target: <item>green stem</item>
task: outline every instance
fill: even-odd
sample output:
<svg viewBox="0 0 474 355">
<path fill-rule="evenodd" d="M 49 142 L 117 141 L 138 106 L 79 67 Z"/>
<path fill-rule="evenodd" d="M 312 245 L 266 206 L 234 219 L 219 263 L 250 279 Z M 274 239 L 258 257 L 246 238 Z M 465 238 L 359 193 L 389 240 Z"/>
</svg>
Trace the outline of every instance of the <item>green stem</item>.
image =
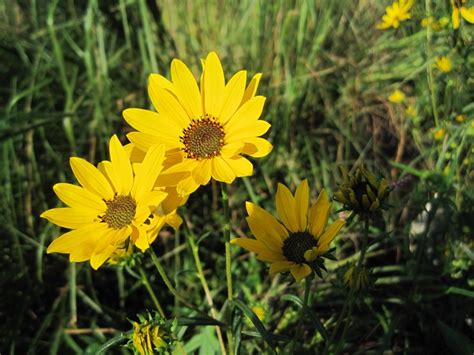
<svg viewBox="0 0 474 355">
<path fill-rule="evenodd" d="M 145 272 L 141 266 L 139 270 L 141 276 L 141 280 L 148 292 L 156 308 L 162 317 L 165 318 L 165 315 L 163 310 L 151 286 Z"/>
<path fill-rule="evenodd" d="M 232 309 L 233 291 L 232 279 L 231 266 L 231 257 L 230 240 L 231 236 L 230 229 L 230 215 L 229 200 L 227 190 L 227 186 L 221 183 L 221 191 L 223 204 L 224 214 L 225 221 L 223 227 L 223 231 L 225 243 L 225 251 L 226 273 L 227 293 L 227 297 L 230 309 Z M 233 338 L 232 327 L 228 327 L 226 331 L 228 342 L 228 350 L 230 355 L 234 355 L 234 343 Z"/>
<path fill-rule="evenodd" d="M 429 64 L 427 69 L 428 71 L 428 83 L 430 92 L 433 115 L 435 123 L 435 127 L 438 127 L 439 120 L 437 108 L 436 89 L 435 82 L 433 78 L 433 69 L 431 63 L 430 63 L 433 56 L 432 43 L 432 31 L 431 26 L 426 26 L 427 34 L 427 55 Z M 425 3 L 428 18 L 431 15 L 431 0 L 426 0 Z"/>
<path fill-rule="evenodd" d="M 151 256 L 153 262 L 157 270 L 168 289 L 173 295 L 174 297 L 182 303 L 189 308 L 193 309 L 197 309 L 196 308 L 184 299 L 176 290 L 167 276 L 165 271 L 159 259 L 152 248 L 149 248 L 149 252 Z"/>
<path fill-rule="evenodd" d="M 300 313 L 298 324 L 296 330 L 296 335 L 293 341 L 292 349 L 294 353 L 294 347 L 298 340 L 300 335 L 303 335 L 303 322 L 304 318 L 307 313 L 308 304 L 309 300 L 309 295 L 312 277 L 310 276 L 309 276 L 305 278 L 305 285 L 303 299 L 303 304 Z"/>
<path fill-rule="evenodd" d="M 76 326 L 77 320 L 77 295 L 76 288 L 77 284 L 76 277 L 76 265 L 74 262 L 70 263 L 70 296 L 70 311 L 71 309 L 70 323 L 72 326 Z"/>
</svg>

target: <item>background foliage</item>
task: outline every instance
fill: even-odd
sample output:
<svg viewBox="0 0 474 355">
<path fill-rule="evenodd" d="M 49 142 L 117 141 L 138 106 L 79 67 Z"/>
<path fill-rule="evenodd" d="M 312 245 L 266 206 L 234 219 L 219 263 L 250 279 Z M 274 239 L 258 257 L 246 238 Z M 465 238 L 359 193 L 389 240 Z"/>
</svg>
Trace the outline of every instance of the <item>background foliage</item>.
<svg viewBox="0 0 474 355">
<path fill-rule="evenodd" d="M 472 182 L 474 67 L 473 27 L 465 24 L 456 32 L 449 26 L 438 32 L 420 26 L 429 6 L 436 17 L 450 16 L 450 1 L 417 1 L 410 21 L 404 22 L 398 30 L 377 31 L 374 27 L 386 8 L 381 0 L 217 1 L 125 0 L 113 1 L 3 0 L 0 5 L 0 71 L 3 78 L 0 97 L 1 264 L 0 269 L 0 353 L 95 353 L 105 342 L 132 328 L 128 320 L 153 307 L 135 267 L 105 267 L 95 273 L 87 264 L 69 264 L 64 255 L 45 255 L 45 247 L 59 232 L 56 227 L 39 218 L 41 212 L 58 204 L 51 185 L 59 181 L 73 181 L 67 159 L 74 154 L 96 162 L 105 158 L 108 138 L 116 131 L 123 142 L 129 128 L 120 116 L 126 107 L 149 107 L 146 84 L 148 74 L 155 71 L 167 76 L 171 59 L 178 56 L 198 74 L 201 60 L 210 50 L 218 51 L 227 74 L 243 68 L 264 74 L 259 92 L 268 98 L 263 118 L 273 124 L 269 136 L 275 148 L 269 156 L 256 162 L 254 175 L 231 185 L 232 233 L 236 236 L 248 235 L 243 202 L 249 199 L 271 210 L 277 181 L 294 186 L 305 177 L 318 192 L 323 186 L 333 193 L 341 176 L 337 166 L 363 163 L 393 183 L 392 208 L 370 232 L 368 262 L 373 285 L 359 296 L 343 348 L 345 352 L 472 353 L 474 278 L 472 245 L 474 201 Z M 199 251 L 217 309 L 224 303 L 225 293 L 221 203 L 217 186 L 211 184 L 192 196 L 181 212 L 189 228 L 177 234 L 165 229 L 153 248 L 163 259 L 179 290 L 206 311 L 208 306 L 197 277 L 189 242 L 190 230 L 199 242 Z M 300 295 L 301 287 L 282 277 L 270 278 L 263 263 L 234 247 L 234 281 L 242 302 L 250 307 L 261 306 L 265 311 L 264 325 L 272 332 L 292 338 L 299 317 L 295 304 L 280 297 L 284 293 Z M 362 230 L 356 223 L 337 239 L 337 262 L 328 263 L 329 274 L 312 289 L 311 309 L 331 332 L 347 293 L 341 279 L 346 267 L 357 255 Z M 213 327 L 181 327 L 186 350 L 209 354 L 219 350 Z M 146 255 L 136 263 L 142 263 L 159 298 L 169 315 L 192 316 L 168 293 Z M 269 351 L 250 321 L 243 321 L 242 346 L 246 353 Z M 308 319 L 302 347 L 310 354 L 324 348 L 323 339 Z M 445 74 L 432 68 L 436 56 L 448 54 L 453 62 L 453 71 Z M 390 103 L 387 98 L 398 87 L 408 96 L 404 104 Z M 434 139 L 433 130 L 444 128 L 446 133 L 439 140 Z M 408 104 L 415 108 L 415 115 L 406 113 Z M 128 352 L 118 345 L 111 352 Z M 460 123 L 455 118 L 461 114 L 466 118 Z"/>
</svg>

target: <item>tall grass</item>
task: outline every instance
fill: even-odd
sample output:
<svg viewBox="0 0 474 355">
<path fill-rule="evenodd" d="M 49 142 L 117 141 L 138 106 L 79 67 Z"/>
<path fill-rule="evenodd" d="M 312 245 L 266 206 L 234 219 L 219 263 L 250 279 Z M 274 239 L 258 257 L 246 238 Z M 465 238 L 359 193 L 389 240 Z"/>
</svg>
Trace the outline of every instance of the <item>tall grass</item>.
<svg viewBox="0 0 474 355">
<path fill-rule="evenodd" d="M 473 94 L 472 27 L 445 36 L 420 29 L 419 22 L 426 10 L 423 3 L 416 4 L 413 19 L 397 31 L 376 31 L 375 25 L 384 10 L 382 2 L 370 0 L 356 1 L 309 0 L 287 1 L 204 1 L 136 0 L 104 1 L 13 0 L 0 3 L 1 114 L 0 125 L 1 290 L 0 353 L 95 353 L 109 339 L 120 341 L 120 332 L 130 330 L 129 319 L 136 319 L 137 313 L 154 308 L 137 268 L 105 268 L 96 273 L 84 264 L 69 264 L 63 256 L 45 254 L 45 247 L 60 231 L 39 218 L 41 212 L 57 204 L 51 186 L 58 181 L 72 181 L 67 159 L 73 154 L 97 162 L 105 158 L 108 138 L 116 131 L 123 142 L 129 128 L 120 116 L 123 108 L 151 106 L 145 89 L 148 73 L 158 72 L 168 77 L 170 59 L 179 57 L 198 75 L 203 57 L 212 49 L 219 53 L 227 74 L 246 67 L 250 74 L 264 73 L 259 91 L 268 98 L 263 117 L 272 124 L 269 137 L 275 148 L 271 155 L 255 164 L 255 174 L 229 187 L 233 236 L 248 235 L 243 202 L 249 199 L 271 210 L 277 181 L 294 185 L 306 177 L 318 191 L 324 186 L 331 193 L 340 179 L 338 166 L 363 162 L 392 181 L 395 188 L 393 208 L 370 232 L 368 258 L 374 281 L 371 291 L 358 298 L 347 337 L 341 347 L 347 352 L 461 353 L 469 350 L 472 329 L 472 217 L 474 194 L 466 186 L 472 186 L 472 140 Z M 224 267 L 218 187 L 212 184 L 193 195 L 181 212 L 188 226 L 176 235 L 164 230 L 154 249 L 163 259 L 177 288 L 203 310 L 220 309 L 225 301 Z M 280 277 L 270 278 L 256 257 L 234 250 L 234 282 L 240 300 L 249 306 L 263 305 L 266 311 L 265 326 L 272 332 L 291 338 L 298 322 L 296 302 L 279 299 L 284 289 L 299 294 L 299 288 Z M 348 262 L 357 258 L 362 231 L 356 227 L 337 240 L 338 261 L 328 264 L 329 275 L 312 290 L 311 311 L 332 331 L 347 292 L 339 278 Z M 214 328 L 189 325 L 180 329 L 186 350 L 209 354 L 220 352 Z M 195 317 L 167 292 L 147 257 L 141 262 L 153 289 L 168 315 Z M 250 321 L 244 321 L 240 347 L 249 353 L 270 350 Z M 403 109 L 386 100 L 395 88 L 403 88 L 419 111 L 416 119 L 408 119 Z M 436 55 L 451 53 L 457 60 L 457 75 L 443 77 L 431 69 Z M 320 333 L 305 332 L 303 346 L 309 352 L 324 349 Z M 433 141 L 430 129 L 447 126 L 450 133 L 441 141 Z M 446 2 L 433 5 L 433 13 L 449 16 L 450 10 Z M 460 125 L 450 124 L 456 114 L 465 114 L 469 120 Z M 116 346 L 110 353 L 127 353 L 126 349 Z M 196 257 L 203 263 L 203 271 L 195 268 Z M 202 287 L 204 277 L 209 287 Z"/>
</svg>

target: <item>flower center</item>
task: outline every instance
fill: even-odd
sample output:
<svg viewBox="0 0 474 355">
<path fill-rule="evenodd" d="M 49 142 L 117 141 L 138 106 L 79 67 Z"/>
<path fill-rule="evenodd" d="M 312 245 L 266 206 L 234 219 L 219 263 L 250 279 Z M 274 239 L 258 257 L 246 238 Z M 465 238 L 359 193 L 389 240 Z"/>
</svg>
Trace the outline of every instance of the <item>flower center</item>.
<svg viewBox="0 0 474 355">
<path fill-rule="evenodd" d="M 183 136 L 180 137 L 180 141 L 185 145 L 183 149 L 187 154 L 187 158 L 200 160 L 201 159 L 208 159 L 220 155 L 221 148 L 223 147 L 224 143 L 225 132 L 221 123 L 220 123 L 213 117 L 207 114 L 205 116 L 197 119 L 193 119 L 188 127 L 183 130 Z"/>
<path fill-rule="evenodd" d="M 129 195 L 125 196 L 121 195 L 116 195 L 113 200 L 106 201 L 107 209 L 103 217 L 101 217 L 103 222 L 107 223 L 110 228 L 116 229 L 120 229 L 130 224 L 135 216 L 136 208 L 136 203 L 134 199 Z"/>
<path fill-rule="evenodd" d="M 317 242 L 311 234 L 307 232 L 297 232 L 295 233 L 291 233 L 288 238 L 284 239 L 282 251 L 284 255 L 288 260 L 301 264 L 306 262 L 304 256 L 305 252 L 317 246 Z"/>
</svg>

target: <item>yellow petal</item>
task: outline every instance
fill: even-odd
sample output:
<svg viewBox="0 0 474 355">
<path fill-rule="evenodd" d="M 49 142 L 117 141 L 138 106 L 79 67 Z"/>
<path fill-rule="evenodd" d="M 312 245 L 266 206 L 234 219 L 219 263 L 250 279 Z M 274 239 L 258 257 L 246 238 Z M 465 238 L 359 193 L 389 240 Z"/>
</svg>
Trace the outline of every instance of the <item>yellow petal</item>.
<svg viewBox="0 0 474 355">
<path fill-rule="evenodd" d="M 245 88 L 247 73 L 244 69 L 235 74 L 229 81 L 225 87 L 223 94 L 222 105 L 222 109 L 219 115 L 219 119 L 221 123 L 225 124 L 237 110 L 241 103 Z"/>
<path fill-rule="evenodd" d="M 251 217 L 247 217 L 246 219 L 252 233 L 256 238 L 260 242 L 268 249 L 278 253 L 282 253 L 283 241 L 282 237 L 273 233 L 266 228 L 267 224 L 265 224 L 263 219 L 253 216 Z"/>
<path fill-rule="evenodd" d="M 231 240 L 231 243 L 234 244 L 238 245 L 250 251 L 258 254 L 259 253 L 266 251 L 267 249 L 264 244 L 257 240 L 249 238 L 236 238 Z"/>
<path fill-rule="evenodd" d="M 68 208 L 56 208 L 48 210 L 42 213 L 40 217 L 48 219 L 51 222 L 61 227 L 72 229 L 76 229 L 81 228 L 94 222 L 98 220 L 97 210 L 88 210 L 76 208 Z"/>
<path fill-rule="evenodd" d="M 240 128 L 256 121 L 260 118 L 264 105 L 266 98 L 262 96 L 256 96 L 251 99 L 241 106 L 237 111 L 226 124 L 225 126 L 227 130 L 239 130 Z"/>
<path fill-rule="evenodd" d="M 297 282 L 301 281 L 303 279 L 309 275 L 310 275 L 312 271 L 310 267 L 306 264 L 299 264 L 291 268 L 291 273 Z"/>
<path fill-rule="evenodd" d="M 166 224 L 170 225 L 174 230 L 178 230 L 181 225 L 183 222 L 182 218 L 176 213 L 172 213 L 167 215 L 165 220 Z"/>
<path fill-rule="evenodd" d="M 109 183 L 113 188 L 115 192 L 118 192 L 122 190 L 122 185 L 119 173 L 116 171 L 114 167 L 110 161 L 104 160 L 97 165 L 98 170 L 106 177 Z"/>
<path fill-rule="evenodd" d="M 106 208 L 105 202 L 97 195 L 84 188 L 79 186 L 66 183 L 59 183 L 54 185 L 53 189 L 58 197 L 62 201 L 66 204 L 71 207 L 87 209 L 95 209 L 98 213 L 105 212 Z"/>
<path fill-rule="evenodd" d="M 241 126 L 237 128 L 233 128 L 227 131 L 226 140 L 229 144 L 239 140 L 244 140 L 247 138 L 260 136 L 266 133 L 271 126 L 268 122 L 261 120 L 257 120 L 245 126 Z"/>
<path fill-rule="evenodd" d="M 250 82 L 244 93 L 241 104 L 242 105 L 249 100 L 254 97 L 257 90 L 262 74 L 260 73 L 256 73 Z"/>
<path fill-rule="evenodd" d="M 272 150 L 273 146 L 265 139 L 257 137 L 251 137 L 244 140 L 245 144 L 242 150 L 242 153 L 256 158 L 263 157 L 269 154 Z"/>
<path fill-rule="evenodd" d="M 288 230 L 292 232 L 297 232 L 299 224 L 296 215 L 296 203 L 294 198 L 292 194 L 287 187 L 279 183 L 278 186 L 276 196 L 276 206 L 278 215 L 280 219 Z"/>
<path fill-rule="evenodd" d="M 148 151 L 143 162 L 140 165 L 139 171 L 136 174 L 134 184 L 131 191 L 131 194 L 138 202 L 145 193 L 151 191 L 159 174 L 161 171 L 164 158 L 164 145 L 156 145 L 151 148 Z"/>
<path fill-rule="evenodd" d="M 80 184 L 88 190 L 107 200 L 113 199 L 114 192 L 111 186 L 105 177 L 100 173 L 98 169 L 84 159 L 76 157 L 72 157 L 70 160 L 70 164 L 74 174 Z"/>
<path fill-rule="evenodd" d="M 175 121 L 181 128 L 185 128 L 190 124 L 190 119 L 186 111 L 181 105 L 173 94 L 166 90 L 158 86 L 151 86 L 149 83 L 149 94 L 152 101 L 153 105 L 158 112 L 163 116 L 170 120 Z"/>
<path fill-rule="evenodd" d="M 157 137 L 169 140 L 168 136 L 174 136 L 178 137 L 182 132 L 182 128 L 174 121 L 163 116 L 158 113 L 148 110 L 136 108 L 130 108 L 123 111 L 122 114 L 126 122 L 131 126 L 137 130 Z"/>
<path fill-rule="evenodd" d="M 163 191 L 155 191 L 157 190 L 153 191 L 145 192 L 142 197 L 140 201 L 139 200 L 137 206 L 144 206 L 153 209 L 160 205 L 161 202 L 167 197 L 167 193 Z"/>
<path fill-rule="evenodd" d="M 159 74 L 153 73 L 149 75 L 149 86 L 155 87 L 159 87 L 167 90 L 176 95 L 175 90 L 173 83 L 163 76 Z"/>
<path fill-rule="evenodd" d="M 185 196 L 189 195 L 198 189 L 200 185 L 196 183 L 196 182 L 192 176 L 190 176 L 186 178 L 181 180 L 177 185 L 177 191 L 179 195 Z"/>
<path fill-rule="evenodd" d="M 343 220 L 338 220 L 333 223 L 330 226 L 322 235 L 318 240 L 318 248 L 321 247 L 328 247 L 332 241 L 339 232 L 341 228 L 345 225 L 345 221 Z"/>
<path fill-rule="evenodd" d="M 148 239 L 147 232 L 146 234 L 146 229 L 142 227 L 138 227 L 140 228 L 136 228 L 136 229 L 138 233 L 138 237 L 135 241 L 135 245 L 143 252 L 145 252 L 150 246 Z"/>
<path fill-rule="evenodd" d="M 94 254 L 90 260 L 90 263 L 93 269 L 96 270 L 101 266 L 102 266 L 105 261 L 111 256 L 116 249 L 116 247 L 109 245 L 104 249 L 100 253 Z"/>
<path fill-rule="evenodd" d="M 232 143 L 224 145 L 221 149 L 221 156 L 232 157 L 241 153 L 245 143 L 241 141 L 237 141 Z"/>
<path fill-rule="evenodd" d="M 474 6 L 468 9 L 466 7 L 462 7 L 460 8 L 460 12 L 463 18 L 467 21 L 472 24 L 474 24 Z"/>
<path fill-rule="evenodd" d="M 271 264 L 269 271 L 270 274 L 272 274 L 289 271 L 291 268 L 295 266 L 295 264 L 294 262 L 286 261 L 282 261 L 278 262 L 275 262 Z"/>
<path fill-rule="evenodd" d="M 309 191 L 308 182 L 305 178 L 299 185 L 297 189 L 295 194 L 296 206 L 296 216 L 298 223 L 298 230 L 302 232 L 306 230 L 308 218 Z"/>
<path fill-rule="evenodd" d="M 253 173 L 253 166 L 251 162 L 245 158 L 241 156 L 238 155 L 230 158 L 223 158 L 233 171 L 237 178 L 238 177 L 247 176 L 251 176 Z"/>
<path fill-rule="evenodd" d="M 330 204 L 329 198 L 324 188 L 320 193 L 317 200 L 311 208 L 309 218 L 309 228 L 310 232 L 313 236 L 318 237 L 323 233 L 327 223 L 331 207 L 331 202 Z"/>
<path fill-rule="evenodd" d="M 222 109 L 222 99 L 225 88 L 225 79 L 221 63 L 216 53 L 214 52 L 210 52 L 207 57 L 205 62 L 204 77 L 204 93 L 205 113 L 209 114 L 217 118 Z"/>
<path fill-rule="evenodd" d="M 211 160 L 209 159 L 205 159 L 207 160 L 204 160 L 197 166 L 192 170 L 192 176 L 195 180 L 197 184 L 202 185 L 206 185 L 209 181 L 211 177 Z"/>
<path fill-rule="evenodd" d="M 177 96 L 191 118 L 200 118 L 203 114 L 201 96 L 199 89 L 194 76 L 187 66 L 183 62 L 178 59 L 174 59 L 171 64 L 171 76 Z"/>
<path fill-rule="evenodd" d="M 111 139 L 109 145 L 110 155 L 111 161 L 117 173 L 119 174 L 121 183 L 121 190 L 117 192 L 125 195 L 129 194 L 133 183 L 133 174 L 130 161 L 128 156 L 119 140 L 115 134 Z"/>
<path fill-rule="evenodd" d="M 248 201 L 246 203 L 246 209 L 248 214 L 250 218 L 254 218 L 258 219 L 261 225 L 265 226 L 266 230 L 266 233 L 276 238 L 281 238 L 282 241 L 287 238 L 289 234 L 287 229 L 281 224 L 269 213 L 265 210 L 258 206 Z"/>
<path fill-rule="evenodd" d="M 287 261 L 287 260 L 280 251 L 280 253 L 275 253 L 274 251 L 266 250 L 261 252 L 257 255 L 257 259 L 262 261 L 271 262 L 276 262 Z"/>
<path fill-rule="evenodd" d="M 307 262 L 311 262 L 315 260 L 320 254 L 318 248 L 314 247 L 310 249 L 305 251 L 304 254 L 304 258 Z"/>
<path fill-rule="evenodd" d="M 458 29 L 460 25 L 460 15 L 459 10 L 457 7 L 453 7 L 452 18 L 453 27 L 454 29 Z"/>
<path fill-rule="evenodd" d="M 225 161 L 225 160 L 218 156 L 212 159 L 212 163 L 211 172 L 212 176 L 215 180 L 224 182 L 229 184 L 233 182 L 235 178 L 236 177 L 234 172 L 231 168 Z"/>
<path fill-rule="evenodd" d="M 73 230 L 62 235 L 56 239 L 48 246 L 47 253 L 65 253 L 70 254 L 75 250 L 82 247 L 80 246 L 84 243 L 88 244 L 95 244 L 102 236 L 106 234 L 109 228 L 106 223 L 94 223 L 78 229 Z"/>
</svg>

